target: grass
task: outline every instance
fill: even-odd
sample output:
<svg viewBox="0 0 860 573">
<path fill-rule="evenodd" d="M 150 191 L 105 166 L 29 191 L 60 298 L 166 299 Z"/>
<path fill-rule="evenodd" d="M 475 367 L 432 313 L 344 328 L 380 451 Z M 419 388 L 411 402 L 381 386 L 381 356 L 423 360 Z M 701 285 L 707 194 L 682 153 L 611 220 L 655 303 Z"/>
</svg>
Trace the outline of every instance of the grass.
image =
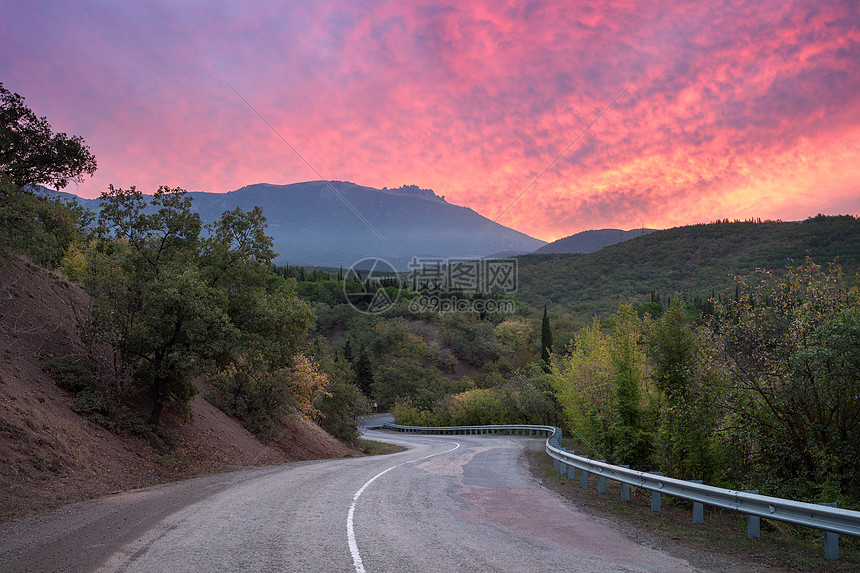
<svg viewBox="0 0 860 573">
<path fill-rule="evenodd" d="M 384 455 L 403 451 L 407 448 L 393 444 L 375 441 L 359 438 L 358 443 L 358 448 L 366 455 L 372 456 L 375 455 Z"/>
</svg>

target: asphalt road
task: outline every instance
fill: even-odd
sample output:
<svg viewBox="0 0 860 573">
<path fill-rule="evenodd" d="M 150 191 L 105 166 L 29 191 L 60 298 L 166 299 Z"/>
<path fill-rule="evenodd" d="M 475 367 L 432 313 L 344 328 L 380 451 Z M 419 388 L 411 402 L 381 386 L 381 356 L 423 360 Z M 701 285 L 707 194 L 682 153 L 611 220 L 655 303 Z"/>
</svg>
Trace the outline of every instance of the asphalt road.
<svg viewBox="0 0 860 573">
<path fill-rule="evenodd" d="M 0 527 L 0 571 L 218 572 L 223 571 L 321 572 L 496 571 L 696 571 L 689 563 L 654 549 L 638 545 L 610 526 L 577 511 L 554 494 L 538 487 L 529 475 L 523 457 L 527 448 L 540 447 L 537 438 L 490 436 L 420 436 L 365 430 L 367 438 L 407 445 L 410 450 L 392 455 L 282 465 L 168 484 L 70 506 L 41 517 L 21 520 Z"/>
</svg>

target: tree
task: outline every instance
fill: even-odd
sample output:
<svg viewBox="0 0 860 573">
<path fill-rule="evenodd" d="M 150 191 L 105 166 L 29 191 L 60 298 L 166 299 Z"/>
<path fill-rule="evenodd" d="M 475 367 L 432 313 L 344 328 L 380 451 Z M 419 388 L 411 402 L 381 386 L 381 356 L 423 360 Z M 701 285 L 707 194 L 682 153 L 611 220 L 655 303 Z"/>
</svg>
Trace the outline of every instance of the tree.
<svg viewBox="0 0 860 573">
<path fill-rule="evenodd" d="M 296 297 L 294 279 L 287 281 L 271 294 L 267 291 L 272 239 L 265 234 L 265 220 L 260 209 L 228 211 L 201 236 L 202 226 L 198 215 L 191 211 L 191 200 L 182 189 L 159 188 L 149 204 L 135 188 L 124 190 L 111 187 L 103 196 L 99 225 L 104 272 L 94 273 L 91 286 L 102 310 L 103 330 L 129 368 L 138 387 L 149 390 L 152 405 L 148 423 L 157 426 L 165 403 L 172 401 L 183 407 L 195 393 L 194 378 L 206 373 L 213 375 L 220 405 L 263 434 L 273 429 L 288 403 L 308 415 L 313 415 L 313 402 L 327 382 L 313 363 L 298 361 L 299 348 L 313 320 L 313 310 Z"/>
<path fill-rule="evenodd" d="M 553 345 L 551 326 L 548 318 L 546 305 L 545 305 L 542 319 L 541 336 L 541 360 L 543 363 L 545 371 L 549 372 L 549 363 Z"/>
<path fill-rule="evenodd" d="M 655 445 L 657 460 L 664 474 L 683 479 L 701 479 L 708 481 L 714 476 L 716 469 L 714 447 L 717 442 L 716 433 L 723 416 L 718 407 L 722 390 L 716 368 L 711 368 L 712 340 L 697 328 L 693 311 L 681 296 L 675 296 L 667 310 L 654 325 L 648 336 L 647 347 L 652 369 L 650 377 L 663 399 L 660 404 L 659 432 Z"/>
<path fill-rule="evenodd" d="M 642 464 L 647 461 L 651 442 L 643 410 L 644 354 L 639 344 L 642 325 L 637 316 L 630 305 L 623 305 L 613 317 L 615 323 L 610 345 L 610 354 L 614 368 L 615 408 L 611 434 L 612 438 L 612 458 L 615 462 L 633 465 Z"/>
<path fill-rule="evenodd" d="M 90 215 L 76 204 L 68 204 L 36 195 L 31 187 L 42 182 L 62 189 L 70 181 L 82 181 L 84 174 L 93 175 L 97 162 L 79 136 L 70 137 L 63 133 L 53 134 L 45 117 L 39 118 L 24 104 L 24 97 L 9 91 L 0 82 L 0 249 L 7 249 L 29 256 L 35 263 L 53 268 L 62 258 L 71 244 L 81 236 L 81 227 L 88 223 Z"/>
<path fill-rule="evenodd" d="M 846 287 L 840 267 L 833 265 L 825 269 L 807 259 L 803 264 L 790 268 L 783 277 L 763 270 L 738 279 L 735 298 L 725 297 L 716 306 L 712 327 L 719 336 L 730 384 L 727 403 L 745 425 L 735 433 L 735 440 L 745 446 L 748 460 L 770 478 L 776 478 L 781 494 L 825 501 L 841 494 L 856 500 L 860 495 L 860 400 L 860 362 L 857 350 L 860 345 L 860 291 Z"/>
<path fill-rule="evenodd" d="M 567 352 L 556 355 L 552 361 L 549 379 L 573 437 L 585 446 L 593 456 L 607 457 L 610 452 L 612 437 L 610 433 L 614 407 L 613 398 L 613 381 L 614 371 L 609 347 L 610 343 L 609 337 L 602 331 L 599 321 L 595 318 L 591 324 L 581 329 L 575 336 Z"/>
<path fill-rule="evenodd" d="M 339 381 L 334 381 L 326 387 L 326 393 L 317 400 L 317 407 L 321 415 L 320 426 L 330 434 L 350 445 L 355 444 L 359 437 L 357 419 L 361 416 L 369 414 L 371 409 L 367 399 L 357 387 L 347 382 Z"/>
<path fill-rule="evenodd" d="M 373 392 L 374 382 L 374 375 L 369 353 L 369 349 L 360 349 L 357 357 L 354 362 L 355 378 L 355 383 L 365 396 L 371 397 Z"/>
<path fill-rule="evenodd" d="M 352 363 L 353 359 L 353 354 L 351 346 L 351 340 L 348 336 L 344 346 L 343 355 L 345 359 L 348 363 Z"/>
<path fill-rule="evenodd" d="M 155 212 L 147 212 L 144 196 L 134 188 L 125 190 L 112 187 L 102 195 L 103 208 L 99 216 L 99 230 L 103 250 L 110 253 L 105 260 L 106 272 L 92 275 L 94 282 L 89 285 L 101 304 L 109 308 L 101 316 L 108 322 L 101 329 L 115 332 L 109 338 L 117 345 L 121 359 L 132 366 L 133 378 L 138 384 L 149 389 L 152 406 L 148 422 L 157 426 L 166 401 L 174 399 L 181 405 L 186 405 L 195 392 L 192 380 L 206 358 L 215 350 L 213 343 L 222 337 L 221 331 L 227 327 L 228 319 L 222 309 L 223 295 L 206 282 L 197 265 L 201 225 L 199 215 L 190 211 L 190 200 L 181 189 L 159 188 L 152 200 Z"/>
<path fill-rule="evenodd" d="M 87 226 L 93 215 L 75 203 L 66 203 L 58 198 L 47 198 L 22 189 L 13 183 L 5 173 L 0 172 L 0 250 L 14 251 L 29 258 L 36 264 L 49 268 L 56 267 L 73 244 L 83 238 L 82 227 Z"/>
<path fill-rule="evenodd" d="M 93 175 L 97 167 L 97 162 L 80 136 L 69 136 L 64 133 L 53 133 L 50 125 L 45 117 L 38 118 L 25 104 L 23 97 L 8 90 L 0 82 L 0 169 L 17 186 L 24 188 L 39 184 L 45 184 L 60 189 L 72 182 L 82 182 L 85 175 Z"/>
</svg>

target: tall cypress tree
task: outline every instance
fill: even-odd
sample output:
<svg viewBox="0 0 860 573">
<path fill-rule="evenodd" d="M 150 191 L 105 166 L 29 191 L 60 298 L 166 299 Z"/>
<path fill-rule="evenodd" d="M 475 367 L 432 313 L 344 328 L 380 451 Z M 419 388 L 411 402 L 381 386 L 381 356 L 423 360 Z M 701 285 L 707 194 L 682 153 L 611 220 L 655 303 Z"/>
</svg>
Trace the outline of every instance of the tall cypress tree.
<svg viewBox="0 0 860 573">
<path fill-rule="evenodd" d="M 350 337 L 347 338 L 343 351 L 345 359 L 351 364 L 353 360 L 353 355 L 351 345 Z"/>
<path fill-rule="evenodd" d="M 368 350 L 360 350 L 357 358 L 355 362 L 354 368 L 356 375 L 355 382 L 359 389 L 368 397 L 372 397 L 372 387 L 374 378 Z"/>
<path fill-rule="evenodd" d="M 541 360 L 545 371 L 549 371 L 549 362 L 553 344 L 552 337 L 552 333 L 547 313 L 547 307 L 545 306 L 542 320 L 541 337 Z"/>
</svg>

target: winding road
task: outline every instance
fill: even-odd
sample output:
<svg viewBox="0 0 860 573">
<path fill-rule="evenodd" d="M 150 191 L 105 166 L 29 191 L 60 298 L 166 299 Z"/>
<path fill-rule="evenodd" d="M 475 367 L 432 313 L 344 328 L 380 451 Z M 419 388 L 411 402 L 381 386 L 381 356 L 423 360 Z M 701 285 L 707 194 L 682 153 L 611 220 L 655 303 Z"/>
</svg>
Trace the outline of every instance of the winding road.
<svg viewBox="0 0 860 573">
<path fill-rule="evenodd" d="M 280 465 L 167 484 L 66 507 L 46 515 L 0 526 L 0 571 L 206 572 L 229 571 L 315 572 L 502 571 L 607 571 L 642 572 L 697 571 L 689 562 L 638 544 L 610 526 L 578 511 L 554 494 L 539 487 L 530 476 L 524 458 L 529 448 L 541 447 L 543 439 L 505 436 L 428 436 L 397 434 L 364 428 L 365 438 L 405 445 L 409 450 L 392 455 Z"/>
</svg>

